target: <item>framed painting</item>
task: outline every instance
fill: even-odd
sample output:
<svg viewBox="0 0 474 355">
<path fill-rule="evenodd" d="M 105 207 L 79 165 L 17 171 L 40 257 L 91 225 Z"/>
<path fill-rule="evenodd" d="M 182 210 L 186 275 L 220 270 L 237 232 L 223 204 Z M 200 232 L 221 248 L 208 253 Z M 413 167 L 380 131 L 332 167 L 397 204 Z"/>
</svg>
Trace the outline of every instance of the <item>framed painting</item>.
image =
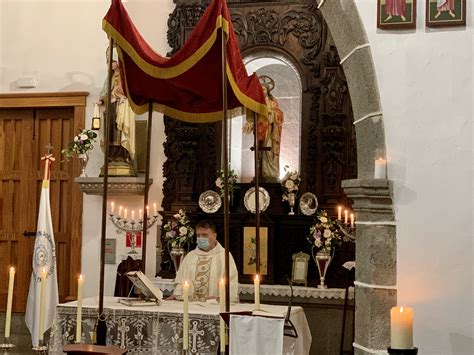
<svg viewBox="0 0 474 355">
<path fill-rule="evenodd" d="M 377 0 L 377 27 L 381 29 L 405 29 L 416 28 L 416 0 Z"/>
<path fill-rule="evenodd" d="M 462 26 L 466 26 L 466 0 L 426 0 L 426 27 Z"/>
<path fill-rule="evenodd" d="M 250 275 L 255 275 L 256 271 L 256 227 L 244 227 L 243 236 L 243 274 Z M 268 275 L 268 227 L 260 227 L 260 275 Z"/>
</svg>

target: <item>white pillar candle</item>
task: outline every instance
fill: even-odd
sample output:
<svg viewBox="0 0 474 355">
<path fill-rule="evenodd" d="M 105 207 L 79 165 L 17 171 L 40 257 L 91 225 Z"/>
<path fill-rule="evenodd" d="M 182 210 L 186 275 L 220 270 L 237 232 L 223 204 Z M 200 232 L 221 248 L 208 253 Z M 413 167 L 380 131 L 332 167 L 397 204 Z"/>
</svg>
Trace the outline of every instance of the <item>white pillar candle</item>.
<svg viewBox="0 0 474 355">
<path fill-rule="evenodd" d="M 186 280 L 183 285 L 183 302 L 184 300 L 183 307 L 183 350 L 188 350 L 189 346 L 189 292 L 189 284 Z"/>
<path fill-rule="evenodd" d="M 254 280 L 254 295 L 255 307 L 257 310 L 260 309 L 260 283 L 259 276 L 257 273 Z"/>
<path fill-rule="evenodd" d="M 135 218 L 134 219 L 135 215 L 135 211 L 133 209 L 131 212 L 131 219 L 134 220 Z"/>
<path fill-rule="evenodd" d="M 153 203 L 154 213 L 154 215 L 157 215 L 157 208 L 156 203 Z"/>
<path fill-rule="evenodd" d="M 225 353 L 226 341 L 226 328 L 224 320 L 220 316 L 220 349 L 221 353 Z M 220 311 L 221 313 L 225 312 L 225 285 L 224 278 L 221 278 L 219 285 L 219 297 Z"/>
<path fill-rule="evenodd" d="M 114 202 L 111 202 L 110 206 L 111 204 L 111 214 L 114 214 L 115 205 Z"/>
<path fill-rule="evenodd" d="M 351 226 L 353 229 L 354 225 L 354 222 L 355 218 L 354 213 L 351 213 L 350 216 L 350 220 Z"/>
<path fill-rule="evenodd" d="M 127 219 L 128 214 L 128 210 L 126 209 L 124 209 L 124 219 Z"/>
<path fill-rule="evenodd" d="M 82 313 L 83 283 L 83 279 L 82 275 L 79 275 L 78 281 L 77 294 L 78 292 L 77 303 L 77 307 L 76 328 L 76 343 L 81 343 L 82 339 Z"/>
<path fill-rule="evenodd" d="M 123 207 L 121 206 L 119 206 L 119 211 L 118 214 L 120 218 L 122 215 L 122 211 Z"/>
<path fill-rule="evenodd" d="M 150 216 L 149 213 L 149 207 L 147 204 L 146 208 L 146 212 L 148 217 Z"/>
<path fill-rule="evenodd" d="M 4 334 L 5 338 L 9 338 L 10 334 L 11 319 L 12 309 L 13 289 L 14 289 L 15 268 L 11 267 L 9 273 L 9 282 L 8 287 L 7 306 L 6 312 L 5 327 L 5 332 Z"/>
<path fill-rule="evenodd" d="M 375 160 L 374 177 L 376 179 L 386 179 L 386 160 L 382 159 L 384 158 L 380 158 Z"/>
<path fill-rule="evenodd" d="M 142 214 L 142 209 L 139 209 L 139 220 L 141 220 L 143 215 Z"/>
<path fill-rule="evenodd" d="M 47 275 L 46 268 L 43 268 L 42 271 L 41 275 L 40 292 L 40 299 L 39 330 L 39 339 L 41 342 L 44 338 L 44 321 L 45 295 L 46 277 Z"/>
<path fill-rule="evenodd" d="M 342 220 L 342 206 L 338 206 L 338 220 Z"/>
<path fill-rule="evenodd" d="M 344 223 L 347 224 L 348 222 L 348 210 L 345 210 L 344 213 Z"/>
<path fill-rule="evenodd" d="M 391 318 L 391 349 L 413 349 L 413 309 L 409 307 L 393 307 L 390 312 Z"/>
</svg>

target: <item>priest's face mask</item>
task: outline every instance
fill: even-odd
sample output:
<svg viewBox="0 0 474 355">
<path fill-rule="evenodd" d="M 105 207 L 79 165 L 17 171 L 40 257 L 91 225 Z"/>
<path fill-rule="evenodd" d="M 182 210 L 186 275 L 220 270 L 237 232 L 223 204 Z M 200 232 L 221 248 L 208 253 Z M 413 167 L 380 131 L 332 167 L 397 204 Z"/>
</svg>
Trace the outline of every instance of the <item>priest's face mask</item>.
<svg viewBox="0 0 474 355">
<path fill-rule="evenodd" d="M 197 241 L 197 245 L 199 249 L 206 251 L 208 251 L 214 248 L 217 243 L 217 236 L 216 232 L 209 228 L 204 228 L 198 227 L 196 230 Z"/>
</svg>

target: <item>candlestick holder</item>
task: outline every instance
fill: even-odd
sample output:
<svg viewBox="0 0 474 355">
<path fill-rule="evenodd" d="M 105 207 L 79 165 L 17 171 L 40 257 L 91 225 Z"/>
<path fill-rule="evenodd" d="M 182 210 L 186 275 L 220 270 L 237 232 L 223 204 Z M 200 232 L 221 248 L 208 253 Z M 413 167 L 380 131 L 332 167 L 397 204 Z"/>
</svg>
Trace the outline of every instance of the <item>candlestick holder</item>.
<svg viewBox="0 0 474 355">
<path fill-rule="evenodd" d="M 130 235 L 130 243 L 131 249 L 128 253 L 128 255 L 137 255 L 138 253 L 135 248 L 137 243 L 137 234 L 143 231 L 144 221 L 140 218 L 137 220 L 129 220 L 116 215 L 112 213 L 108 215 L 112 222 L 117 229 L 119 233 L 123 233 Z M 157 212 L 153 216 L 147 217 L 146 230 L 147 230 L 155 224 L 159 216 Z"/>
<path fill-rule="evenodd" d="M 39 345 L 32 348 L 32 349 L 36 354 L 40 355 L 44 355 L 48 354 L 48 347 L 46 346 L 44 341 L 40 341 L 40 343 Z"/>
<path fill-rule="evenodd" d="M 11 349 L 15 347 L 15 345 L 13 344 L 7 343 L 9 339 L 7 338 L 5 338 L 5 343 L 1 344 L 0 345 L 0 352 L 2 352 L 4 354 L 8 354 Z"/>
<path fill-rule="evenodd" d="M 405 355 L 417 355 L 418 353 L 418 348 L 414 347 L 410 349 L 393 349 L 389 347 L 387 350 L 388 354 Z"/>
</svg>

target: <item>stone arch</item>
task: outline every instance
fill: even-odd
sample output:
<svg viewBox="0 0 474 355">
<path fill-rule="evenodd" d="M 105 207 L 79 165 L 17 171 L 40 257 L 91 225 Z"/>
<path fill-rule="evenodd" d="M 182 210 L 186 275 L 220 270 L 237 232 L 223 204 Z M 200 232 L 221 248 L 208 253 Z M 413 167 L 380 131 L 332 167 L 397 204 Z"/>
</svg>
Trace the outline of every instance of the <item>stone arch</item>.
<svg viewBox="0 0 474 355">
<path fill-rule="evenodd" d="M 355 354 L 371 354 L 378 350 L 385 351 L 389 345 L 390 337 L 390 308 L 396 304 L 396 234 L 390 182 L 386 179 L 374 179 L 374 171 L 375 155 L 378 150 L 386 151 L 382 109 L 374 65 L 364 25 L 359 15 L 355 0 L 318 0 L 318 6 L 329 28 L 339 53 L 351 96 L 357 140 L 358 179 L 343 181 L 342 185 L 348 197 L 354 201 L 353 207 L 356 212 L 358 221 L 357 226 L 356 271 L 355 294 L 356 303 L 355 320 Z"/>
</svg>

